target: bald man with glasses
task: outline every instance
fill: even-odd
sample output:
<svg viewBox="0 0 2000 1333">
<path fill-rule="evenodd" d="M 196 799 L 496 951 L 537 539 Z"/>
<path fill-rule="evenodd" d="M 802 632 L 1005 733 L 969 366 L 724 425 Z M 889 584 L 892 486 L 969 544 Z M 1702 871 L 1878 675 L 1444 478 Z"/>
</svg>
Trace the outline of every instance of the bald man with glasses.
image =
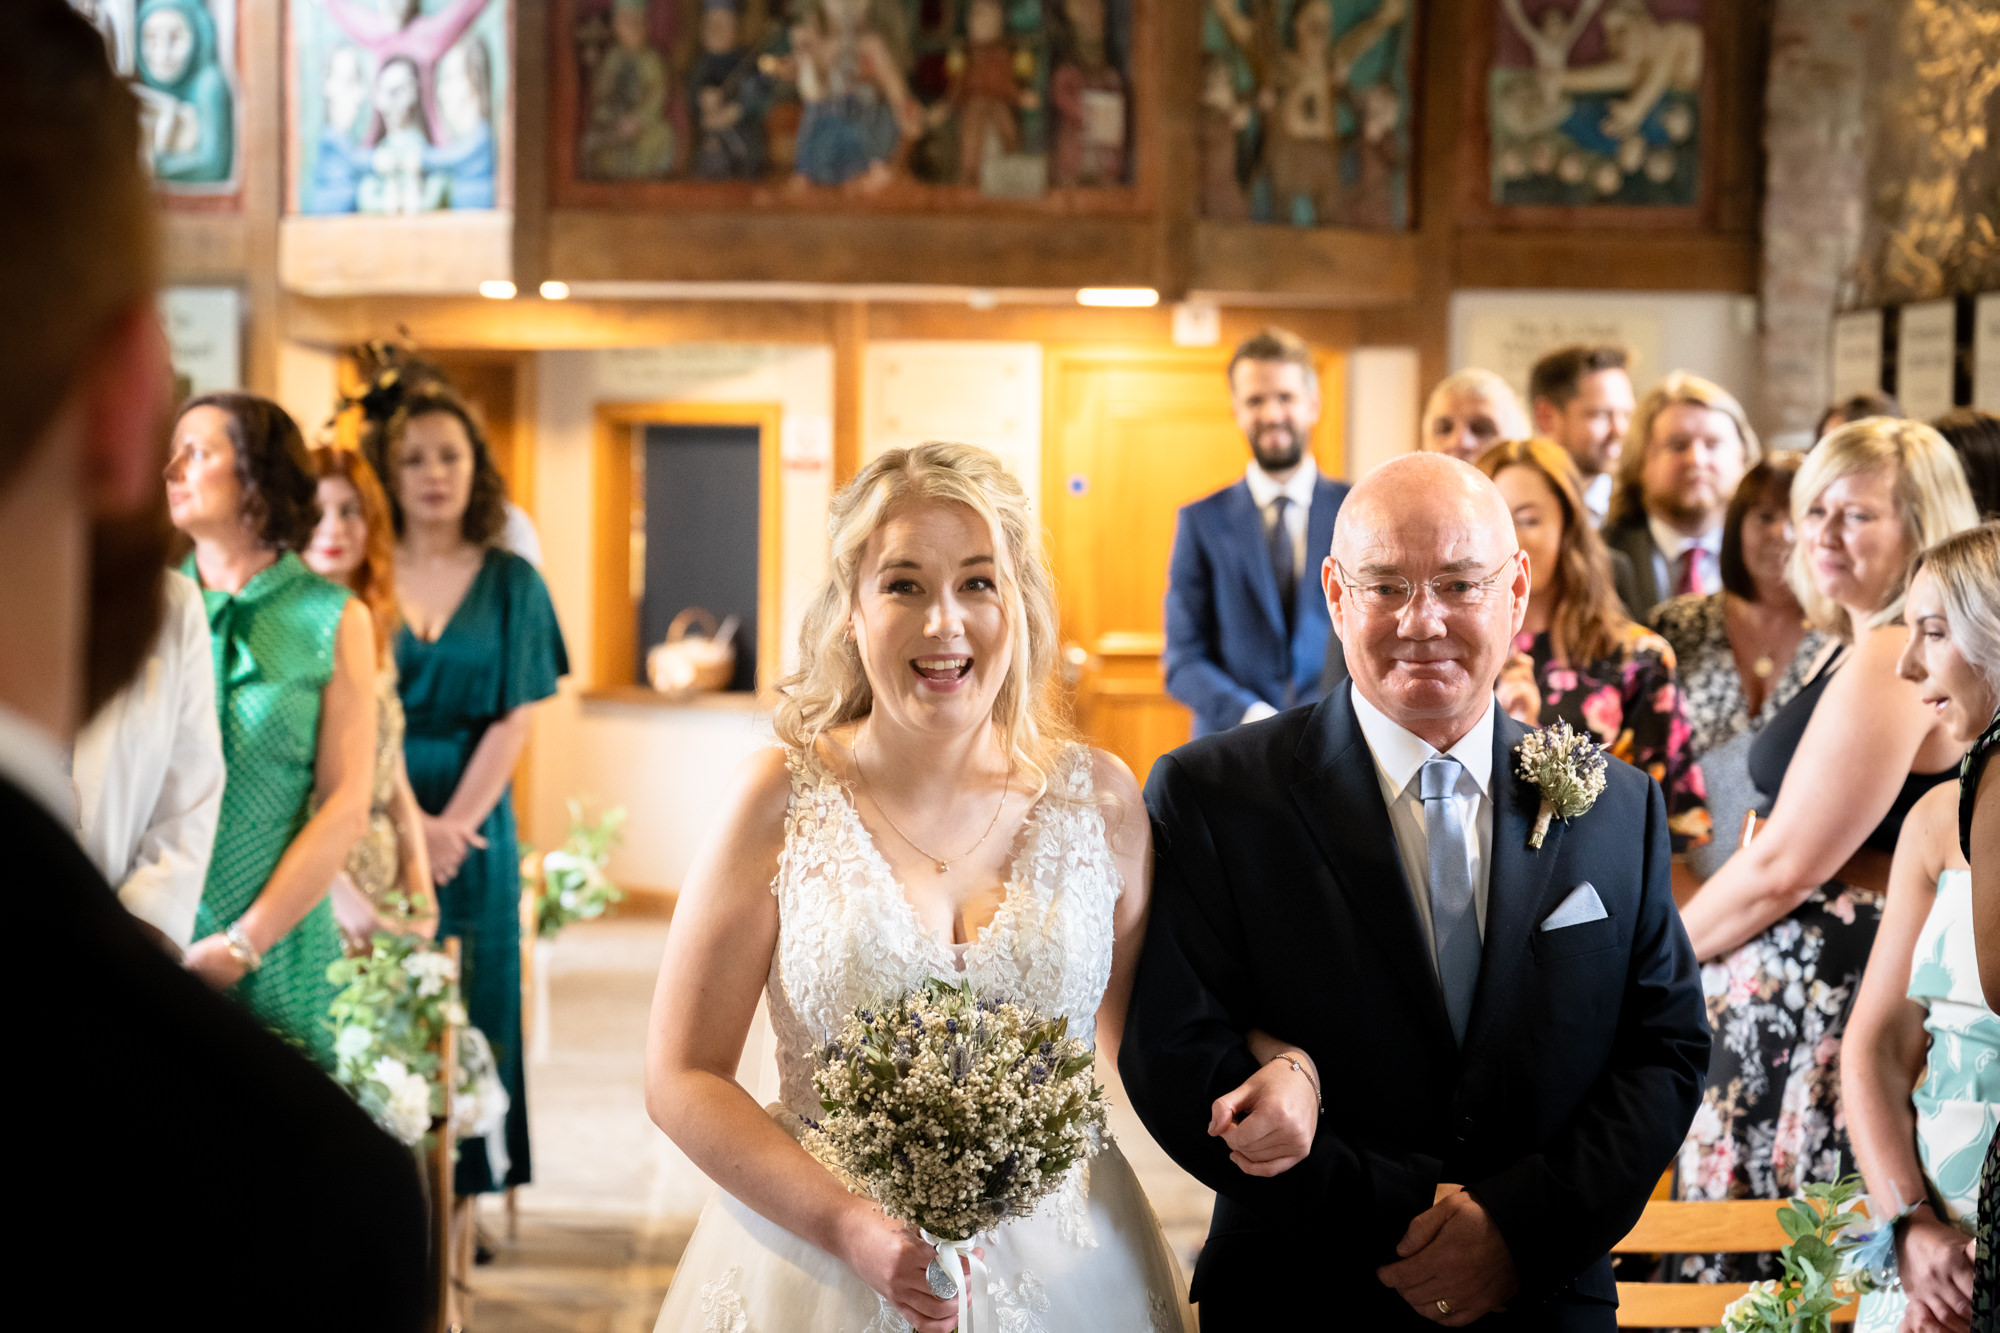
<svg viewBox="0 0 2000 1333">
<path fill-rule="evenodd" d="M 1318 704 L 1197 740 L 1158 761 L 1145 791 L 1155 830 L 1155 899 L 1119 1064 L 1132 1103 L 1162 1147 L 1219 1194 L 1192 1288 L 1205 1333 L 1265 1327 L 1275 1304 L 1340 1310 L 1351 1327 L 1612 1330 L 1617 1302 L 1607 1250 L 1632 1226 L 1698 1106 L 1710 1043 L 1696 964 L 1670 895 L 1665 801 L 1652 779 L 1614 759 L 1594 805 L 1533 841 L 1542 795 L 1515 771 L 1526 729 L 1495 707 L 1493 687 L 1525 612 L 1531 579 L 1504 501 L 1489 479 L 1450 456 L 1419 453 L 1382 465 L 1356 486 L 1341 509 L 1321 583 L 1351 676 Z"/>
</svg>

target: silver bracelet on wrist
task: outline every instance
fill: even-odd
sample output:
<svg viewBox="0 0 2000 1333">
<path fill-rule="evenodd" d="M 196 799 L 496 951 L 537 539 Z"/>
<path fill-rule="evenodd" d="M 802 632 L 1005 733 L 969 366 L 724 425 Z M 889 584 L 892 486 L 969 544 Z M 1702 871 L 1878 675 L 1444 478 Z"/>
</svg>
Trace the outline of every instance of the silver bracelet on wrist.
<svg viewBox="0 0 2000 1333">
<path fill-rule="evenodd" d="M 250 939 L 239 920 L 228 927 L 223 936 L 228 953 L 245 968 L 246 973 L 255 973 L 261 966 L 263 956 Z"/>
</svg>

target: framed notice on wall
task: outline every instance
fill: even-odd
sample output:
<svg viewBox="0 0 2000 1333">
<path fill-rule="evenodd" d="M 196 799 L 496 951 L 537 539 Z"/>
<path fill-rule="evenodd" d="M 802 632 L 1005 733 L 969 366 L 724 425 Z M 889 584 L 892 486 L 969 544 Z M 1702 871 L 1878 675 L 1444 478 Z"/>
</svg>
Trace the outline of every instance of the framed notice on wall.
<svg viewBox="0 0 2000 1333">
<path fill-rule="evenodd" d="M 1834 320 L 1831 344 L 1831 396 L 1836 402 L 1859 394 L 1880 392 L 1882 388 L 1883 312 L 1879 310 L 1864 310 L 1838 315 Z"/>
<path fill-rule="evenodd" d="M 191 395 L 234 389 L 241 386 L 242 297 L 235 287 L 173 287 L 162 290 L 160 301 L 162 320 L 168 336 L 174 372 L 187 378 Z"/>
<path fill-rule="evenodd" d="M 1953 406 L 1954 392 L 1956 302 L 1947 300 L 1909 304 L 1901 308 L 1897 355 L 1897 394 L 1907 417 L 1927 421 L 1946 412 Z"/>
<path fill-rule="evenodd" d="M 2000 412 L 2000 292 L 1979 295 L 1975 301 L 1972 405 L 1987 411 Z"/>
</svg>

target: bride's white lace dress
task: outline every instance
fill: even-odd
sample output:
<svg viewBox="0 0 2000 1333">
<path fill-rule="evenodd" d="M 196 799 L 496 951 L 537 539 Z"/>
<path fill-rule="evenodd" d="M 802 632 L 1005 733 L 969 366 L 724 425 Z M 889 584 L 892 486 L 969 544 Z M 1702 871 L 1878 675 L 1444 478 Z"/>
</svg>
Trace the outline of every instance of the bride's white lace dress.
<svg viewBox="0 0 2000 1333">
<path fill-rule="evenodd" d="M 1113 911 L 1121 886 L 1099 808 L 1090 802 L 1091 752 L 1078 745 L 1064 755 L 1047 796 L 1032 810 L 1017 839 L 1004 904 L 973 944 L 948 947 L 927 933 L 838 781 L 814 757 L 794 752 L 784 848 L 773 889 L 779 899 L 780 931 L 767 985 L 783 1101 L 769 1109 L 796 1137 L 800 1116 L 821 1113 L 812 1085 L 812 1056 L 852 1008 L 940 977 L 969 976 L 979 993 L 1019 1001 L 1068 1018 L 1071 1032 L 1088 1038 L 1112 965 Z M 1109 1143 L 1033 1214 L 981 1236 L 1001 1333 L 1194 1333 L 1182 1276 L 1139 1184 L 1117 1146 Z M 758 1215 L 723 1192 L 704 1212 L 675 1275 L 655 1333 L 906 1333 L 906 1322 L 837 1258 Z"/>
</svg>

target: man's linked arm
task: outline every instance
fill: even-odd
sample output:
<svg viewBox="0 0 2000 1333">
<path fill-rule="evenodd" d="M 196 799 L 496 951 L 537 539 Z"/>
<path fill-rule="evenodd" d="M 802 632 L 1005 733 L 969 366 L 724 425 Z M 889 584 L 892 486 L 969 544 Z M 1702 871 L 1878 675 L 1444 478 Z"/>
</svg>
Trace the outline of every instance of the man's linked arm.
<svg viewBox="0 0 2000 1333">
<path fill-rule="evenodd" d="M 1429 1206 L 1440 1169 L 1435 1159 L 1391 1160 L 1346 1144 L 1321 1121 L 1308 1159 L 1276 1177 L 1251 1177 L 1232 1163 L 1224 1139 L 1207 1134 L 1213 1101 L 1243 1084 L 1259 1067 L 1245 1040 L 1253 1025 L 1284 1032 L 1283 1015 L 1257 1015 L 1250 949 L 1229 894 L 1228 881 L 1191 784 L 1171 754 L 1156 763 L 1145 791 L 1155 830 L 1155 871 L 1151 916 L 1120 1051 L 1119 1068 L 1130 1101 L 1153 1137 L 1180 1165 L 1208 1186 L 1246 1206 L 1310 1215 L 1313 1226 L 1349 1232 L 1352 1241 L 1374 1249 L 1393 1244 L 1414 1215 Z"/>
<path fill-rule="evenodd" d="M 1220 663 L 1219 642 L 1221 632 L 1215 594 L 1212 560 L 1195 525 L 1190 507 L 1180 510 L 1171 556 L 1165 608 L 1165 650 L 1163 662 L 1168 693 L 1202 717 L 1226 717 L 1233 721 L 1259 700 L 1257 695 L 1231 678 Z"/>
<path fill-rule="evenodd" d="M 1669 842 L 1664 801 L 1657 783 L 1647 781 L 1644 881 L 1615 1040 L 1607 1063 L 1575 1115 L 1546 1148 L 1469 1187 L 1507 1239 L 1525 1295 L 1545 1293 L 1605 1255 L 1637 1220 L 1658 1178 L 1677 1153 L 1700 1102 L 1708 1064 L 1710 1036 L 1696 960 L 1671 896 Z"/>
</svg>

